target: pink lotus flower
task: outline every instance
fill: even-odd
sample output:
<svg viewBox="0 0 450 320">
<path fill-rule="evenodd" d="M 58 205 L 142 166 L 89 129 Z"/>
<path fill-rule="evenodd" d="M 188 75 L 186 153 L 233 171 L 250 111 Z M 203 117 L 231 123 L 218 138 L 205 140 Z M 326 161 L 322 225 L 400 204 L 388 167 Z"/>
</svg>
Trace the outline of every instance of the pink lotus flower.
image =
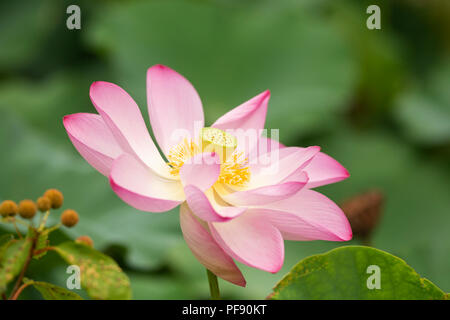
<svg viewBox="0 0 450 320">
<path fill-rule="evenodd" d="M 90 89 L 90 97 L 99 114 L 81 113 L 64 116 L 63 122 L 72 143 L 87 162 L 109 179 L 112 189 L 123 201 L 142 211 L 157 212 L 167 211 L 180 205 L 180 223 L 185 240 L 196 258 L 208 269 L 218 276 L 237 285 L 245 286 L 245 280 L 233 259 L 250 266 L 274 273 L 281 269 L 284 258 L 284 239 L 302 241 L 315 240 L 348 241 L 353 235 L 345 215 L 335 203 L 311 188 L 343 180 L 350 175 L 337 161 L 321 152 L 319 147 L 286 147 L 260 135 L 264 126 L 270 92 L 265 91 L 222 116 L 209 128 L 204 129 L 204 119 L 202 103 L 194 87 L 182 76 L 168 67 L 157 65 L 150 68 L 147 73 L 148 110 L 154 135 L 167 161 L 163 159 L 149 133 L 137 104 L 123 89 L 112 83 L 94 82 Z M 242 136 L 230 134 L 230 132 L 258 132 L 257 138 L 249 142 Z"/>
</svg>

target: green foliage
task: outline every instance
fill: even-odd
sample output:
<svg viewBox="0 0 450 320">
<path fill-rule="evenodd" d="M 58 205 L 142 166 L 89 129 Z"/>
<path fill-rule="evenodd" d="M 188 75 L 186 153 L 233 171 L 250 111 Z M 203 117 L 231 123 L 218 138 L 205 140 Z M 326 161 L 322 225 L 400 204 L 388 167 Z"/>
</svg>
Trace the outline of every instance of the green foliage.
<svg viewBox="0 0 450 320">
<path fill-rule="evenodd" d="M 417 88 L 413 86 L 402 94 L 397 101 L 397 107 L 394 114 L 395 118 L 399 123 L 406 136 L 414 142 L 424 145 L 440 145 L 450 142 L 450 96 L 448 92 L 448 86 L 450 82 L 450 58 L 446 61 L 439 64 L 426 80 L 417 81 Z"/>
<path fill-rule="evenodd" d="M 7 3 L 3 2 L 0 6 L 1 17 L 0 22 L 0 29 L 3 30 L 0 34 L 0 46 L 4 49 L 0 51 L 0 68 L 17 68 L 24 64 L 29 63 L 32 59 L 34 54 L 39 48 L 48 36 L 52 26 L 51 22 L 47 17 L 53 15 L 55 7 L 53 6 L 52 1 L 46 0 L 39 3 L 32 3 L 28 6 L 22 6 L 20 2 Z"/>
<path fill-rule="evenodd" d="M 24 279 L 24 283 L 31 285 L 39 291 L 45 300 L 83 300 L 79 295 L 73 292 L 66 289 L 49 283 Z"/>
<path fill-rule="evenodd" d="M 166 64 L 185 75 L 196 87 L 204 103 L 206 123 L 211 124 L 222 114 L 266 89 L 270 89 L 272 93 L 267 121 L 268 128 L 279 128 L 279 124 L 283 123 L 282 138 L 285 143 L 295 143 L 298 136 L 319 132 L 339 121 L 337 116 L 345 107 L 345 102 L 356 83 L 356 62 L 351 55 L 349 46 L 332 25 L 324 23 L 318 14 L 305 11 L 293 4 L 280 5 L 278 1 L 238 7 L 187 1 L 163 2 L 141 1 L 131 3 L 119 2 L 109 7 L 95 22 L 86 35 L 92 47 L 109 52 L 114 71 L 124 82 L 125 88 L 130 90 L 145 111 L 145 71 L 149 66 L 159 63 Z M 173 12 L 184 12 L 180 16 Z"/>
<path fill-rule="evenodd" d="M 403 258 L 418 272 L 450 292 L 450 223 L 448 123 L 450 69 L 448 63 L 450 39 L 448 35 L 450 12 L 446 1 L 429 1 L 424 5 L 409 1 L 380 1 L 383 30 L 375 31 L 365 29 L 365 9 L 372 2 L 347 0 L 297 1 L 162 1 L 94 2 L 81 0 L 82 30 L 67 31 L 65 9 L 71 2 L 44 1 L 40 4 L 23 6 L 21 1 L 6 3 L 0 12 L 0 146 L 0 198 L 17 200 L 27 198 L 36 199 L 47 186 L 64 190 L 67 206 L 77 208 L 81 219 L 78 228 L 60 231 L 59 243 L 86 234 L 92 237 L 97 248 L 118 259 L 130 278 L 134 298 L 172 298 L 185 299 L 208 298 L 204 270 L 192 255 L 182 238 L 176 210 L 162 214 L 141 213 L 125 204 L 110 190 L 107 179 L 90 167 L 73 148 L 62 126 L 62 115 L 78 112 L 95 112 L 89 98 L 89 86 L 93 81 L 102 80 L 118 83 L 135 98 L 146 117 L 145 70 L 154 63 L 163 63 L 184 74 L 198 90 L 203 102 L 207 125 L 235 106 L 265 89 L 271 89 L 267 126 L 280 129 L 281 142 L 290 145 L 317 145 L 347 167 L 352 176 L 346 181 L 320 189 L 336 202 L 375 187 L 387 197 L 382 218 L 372 240 L 373 245 Z M 240 265 L 247 280 L 247 289 L 220 282 L 224 298 L 258 299 L 301 258 L 333 249 L 341 243 L 319 242 L 287 242 L 284 268 L 274 275 Z M 49 254 L 30 264 L 30 273 L 45 281 L 62 284 L 67 276 L 56 254 Z M 0 233 L 10 233 L 13 229 L 1 226 Z M 51 214 L 48 222 L 55 222 L 58 216 Z"/>
<path fill-rule="evenodd" d="M 12 239 L 4 245 L 5 247 L 2 249 L 3 253 L 0 257 L 0 292 L 4 292 L 8 283 L 12 281 L 21 271 L 29 255 L 29 252 L 32 245 L 32 241 L 29 237 L 25 239 L 18 240 Z"/>
<path fill-rule="evenodd" d="M 335 249 L 326 253 L 309 257 L 299 262 L 276 286 L 273 293 L 269 298 L 274 299 L 361 299 L 416 300 L 443 299 L 447 297 L 445 293 L 428 280 L 420 277 L 415 271 L 402 260 L 390 254 L 374 248 L 358 246 L 351 246 Z M 380 287 L 369 289 L 368 282 L 374 281 L 369 277 L 377 275 L 367 267 L 375 265 L 379 267 Z"/>
<path fill-rule="evenodd" d="M 14 236 L 11 234 L 4 234 L 0 236 L 0 261 L 1 261 L 4 251 L 6 250 L 10 243 L 10 240 L 14 239 Z"/>
<path fill-rule="evenodd" d="M 72 265 L 76 265 L 80 267 L 81 275 L 81 283 L 91 297 L 95 299 L 112 299 L 116 300 L 123 299 L 131 299 L 131 294 L 130 283 L 128 278 L 114 260 L 107 256 L 86 245 L 72 242 L 65 242 L 55 247 L 55 251 L 68 263 Z"/>
<path fill-rule="evenodd" d="M 49 243 L 48 239 L 49 235 L 49 229 L 47 229 L 42 232 L 39 235 L 36 242 L 36 246 L 35 251 L 43 250 L 40 253 L 32 255 L 34 259 L 39 259 L 44 256 L 47 252 L 47 251 L 41 249 L 44 249 L 48 247 Z"/>
</svg>

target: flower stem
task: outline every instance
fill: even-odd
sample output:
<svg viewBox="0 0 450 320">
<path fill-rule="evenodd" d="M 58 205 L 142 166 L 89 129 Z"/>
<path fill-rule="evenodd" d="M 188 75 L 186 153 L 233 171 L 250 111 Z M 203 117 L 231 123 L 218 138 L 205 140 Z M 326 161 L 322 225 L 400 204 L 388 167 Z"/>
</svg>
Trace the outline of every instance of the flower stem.
<svg viewBox="0 0 450 320">
<path fill-rule="evenodd" d="M 207 269 L 207 275 L 209 284 L 211 299 L 214 300 L 220 300 L 220 294 L 217 276 Z"/>
</svg>

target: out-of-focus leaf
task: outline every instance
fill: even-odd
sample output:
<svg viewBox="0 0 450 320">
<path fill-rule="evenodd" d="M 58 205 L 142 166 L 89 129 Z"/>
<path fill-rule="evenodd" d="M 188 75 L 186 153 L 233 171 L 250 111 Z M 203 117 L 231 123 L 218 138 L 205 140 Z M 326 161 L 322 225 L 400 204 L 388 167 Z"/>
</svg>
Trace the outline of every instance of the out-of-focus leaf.
<svg viewBox="0 0 450 320">
<path fill-rule="evenodd" d="M 31 2 L 26 5 L 20 2 L 12 1 L 2 2 L 0 5 L 0 30 L 3 30 L 0 34 L 0 69 L 18 67 L 29 62 L 34 54 L 38 53 L 40 48 L 51 30 L 54 26 L 50 17 L 54 16 L 55 11 L 58 7 L 50 0 L 35 2 Z"/>
<path fill-rule="evenodd" d="M 241 5 L 237 11 L 233 6 L 185 1 L 159 2 L 119 2 L 112 4 L 98 16 L 86 35 L 89 42 L 94 48 L 108 52 L 121 85 L 130 92 L 144 110 L 146 105 L 145 92 L 145 72 L 149 66 L 160 63 L 165 64 L 186 76 L 198 90 L 204 104 L 206 122 L 210 124 L 227 111 L 266 89 L 270 89 L 272 94 L 266 126 L 273 128 L 282 127 L 282 141 L 292 144 L 300 134 L 323 131 L 338 121 L 337 115 L 345 109 L 356 80 L 356 63 L 350 53 L 350 48 L 338 31 L 314 12 L 306 12 L 294 2 L 260 2 L 255 5 Z M 180 16 L 173 12 L 184 12 Z"/>
<path fill-rule="evenodd" d="M 343 164 L 350 173 L 350 178 L 342 182 L 319 188 L 318 191 L 322 192 L 334 200 L 343 200 L 370 189 L 375 188 L 384 194 L 385 202 L 382 218 L 373 235 L 372 244 L 377 248 L 388 251 L 406 260 L 415 270 L 441 287 L 445 291 L 450 291 L 450 279 L 445 271 L 450 269 L 450 233 L 448 233 L 450 200 L 448 193 L 450 186 L 450 180 L 448 168 L 440 162 L 420 157 L 405 141 L 394 135 L 382 130 L 365 131 L 342 128 L 333 135 L 313 142 L 322 146 L 322 151 L 331 155 Z"/>
<path fill-rule="evenodd" d="M 409 266 L 402 260 L 390 254 L 374 248 L 357 246 L 337 248 L 325 254 L 311 256 L 301 261 L 277 284 L 271 297 L 273 299 L 351 299 L 361 300 L 370 299 L 399 300 L 413 300 L 446 299 L 446 294 L 427 279 L 422 278 Z"/>
<path fill-rule="evenodd" d="M 6 250 L 10 243 L 10 241 L 14 239 L 14 236 L 11 234 L 4 234 L 0 236 L 0 262 L 4 251 Z"/>
<path fill-rule="evenodd" d="M 55 251 L 69 264 L 79 266 L 81 274 L 81 284 L 92 298 L 96 299 L 119 300 L 130 299 L 131 295 L 130 282 L 128 278 L 114 260 L 100 252 L 86 245 L 72 242 L 65 242 L 55 247 Z"/>
<path fill-rule="evenodd" d="M 402 51 L 392 32 L 389 33 L 376 30 L 371 30 L 366 27 L 366 21 L 369 16 L 365 11 L 372 2 L 366 0 L 364 1 L 344 1 L 340 2 L 332 1 L 326 3 L 333 13 L 333 21 L 338 29 L 342 31 L 345 37 L 352 47 L 354 56 L 358 64 L 359 76 L 359 80 L 357 90 L 354 94 L 356 99 L 354 108 L 363 108 L 369 119 L 375 114 L 380 114 L 392 107 L 394 99 L 403 86 L 406 78 L 406 67 L 401 55 Z M 391 8 L 391 4 L 388 0 L 377 3 L 380 7 L 382 13 L 381 18 L 382 28 L 386 29 L 390 27 L 389 22 L 386 18 Z"/>
<path fill-rule="evenodd" d="M 427 81 L 428 86 L 417 88 L 418 86 L 411 88 L 398 98 L 397 104 L 394 115 L 408 138 L 421 144 L 434 145 L 448 143 L 450 140 L 450 96 L 448 88 L 450 81 L 450 59 L 446 62 L 439 65 Z"/>
<path fill-rule="evenodd" d="M 28 283 L 38 290 L 42 296 L 46 300 L 83 300 L 78 294 L 71 291 L 62 287 L 57 286 L 49 283 L 39 281 L 35 281 L 26 279 L 23 283 Z"/>
<path fill-rule="evenodd" d="M 4 292 L 8 283 L 12 281 L 20 272 L 27 259 L 33 241 L 29 238 L 18 240 L 10 240 L 6 246 L 3 250 L 3 254 L 0 258 L 0 292 Z"/>
</svg>

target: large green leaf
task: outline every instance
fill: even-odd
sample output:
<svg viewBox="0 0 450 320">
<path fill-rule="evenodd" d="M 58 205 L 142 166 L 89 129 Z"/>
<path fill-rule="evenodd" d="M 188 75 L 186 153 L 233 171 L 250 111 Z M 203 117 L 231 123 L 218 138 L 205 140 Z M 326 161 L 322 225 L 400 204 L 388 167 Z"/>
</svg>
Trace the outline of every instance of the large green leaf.
<svg viewBox="0 0 450 320">
<path fill-rule="evenodd" d="M 130 299 L 131 295 L 130 282 L 128 278 L 114 260 L 100 252 L 86 245 L 73 242 L 65 242 L 55 247 L 55 251 L 69 264 L 79 266 L 81 274 L 81 285 L 86 290 L 90 297 L 97 299 Z"/>
<path fill-rule="evenodd" d="M 24 280 L 24 283 L 28 283 L 33 286 L 41 293 L 42 297 L 46 300 L 84 300 L 79 295 L 67 289 L 48 283 L 39 281 L 27 280 Z"/>
<path fill-rule="evenodd" d="M 420 299 L 444 299 L 448 296 L 440 289 L 426 279 L 422 278 L 409 266 L 402 260 L 390 254 L 374 248 L 359 246 L 349 246 L 332 250 L 327 253 L 309 257 L 301 261 L 277 284 L 271 297 L 273 299 L 407 299 L 413 300 Z M 379 276 L 379 286 L 374 278 Z"/>
<path fill-rule="evenodd" d="M 17 240 L 11 240 L 6 244 L 6 248 L 2 249 L 3 253 L 0 259 L 0 292 L 4 292 L 8 283 L 12 281 L 20 272 L 26 261 L 33 241 L 29 238 L 25 239 Z"/>
</svg>

